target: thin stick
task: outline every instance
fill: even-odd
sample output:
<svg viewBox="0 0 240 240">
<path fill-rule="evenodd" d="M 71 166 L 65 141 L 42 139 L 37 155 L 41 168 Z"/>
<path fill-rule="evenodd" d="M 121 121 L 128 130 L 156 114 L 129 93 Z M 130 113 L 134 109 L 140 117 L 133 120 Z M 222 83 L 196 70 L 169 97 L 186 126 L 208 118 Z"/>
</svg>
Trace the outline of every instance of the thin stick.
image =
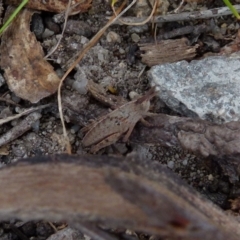
<svg viewBox="0 0 240 240">
<path fill-rule="evenodd" d="M 182 7 L 183 3 L 184 5 L 185 0 L 182 0 L 178 7 L 174 10 L 174 13 L 178 13 L 178 12 Z"/>
<path fill-rule="evenodd" d="M 187 21 L 199 19 L 204 19 L 229 15 L 233 15 L 232 14 L 228 7 L 222 7 L 220 8 L 216 8 L 208 10 L 199 11 L 191 12 L 184 12 L 176 14 L 163 15 L 155 16 L 153 20 L 155 24 L 156 23 L 170 22 L 177 21 Z M 148 18 L 128 17 L 124 17 L 120 20 L 129 23 L 139 23 L 144 21 Z M 235 9 L 240 12 L 240 5 L 234 5 Z M 119 21 L 115 21 L 114 24 L 121 24 L 121 22 Z"/>
<path fill-rule="evenodd" d="M 32 124 L 34 123 L 41 118 L 41 114 L 37 112 L 32 112 L 25 118 L 21 121 L 15 126 L 8 131 L 2 135 L 0 137 L 0 147 L 14 140 L 19 137 L 27 131 L 32 128 Z"/>
<path fill-rule="evenodd" d="M 69 14 L 71 10 L 71 4 L 72 0 L 69 0 L 65 13 L 65 18 L 63 27 L 61 35 L 57 43 L 53 49 L 51 50 L 50 51 L 44 58 L 45 59 L 46 59 L 55 52 L 59 45 L 63 37 L 65 31 L 68 18 Z"/>
<path fill-rule="evenodd" d="M 125 25 L 136 26 L 143 25 L 149 22 L 153 16 L 154 12 L 156 11 L 157 5 L 157 0 L 155 0 L 154 5 L 152 9 L 151 13 L 145 20 L 141 22 L 137 22 L 129 23 L 122 20 L 121 19 L 120 17 L 118 20 L 118 21 Z M 117 18 L 117 14 L 114 7 L 114 4 L 111 5 L 111 6 L 114 13 Z"/>
<path fill-rule="evenodd" d="M 20 113 L 12 116 L 10 116 L 4 119 L 0 119 L 0 125 L 2 125 L 8 122 L 19 118 L 23 116 L 31 113 L 38 110 L 45 108 L 49 106 L 51 106 L 51 104 L 45 104 L 47 105 L 38 106 L 40 107 L 31 108 L 27 109 Z"/>
<path fill-rule="evenodd" d="M 67 135 L 67 133 L 64 120 L 62 108 L 61 95 L 61 89 L 63 82 L 68 75 L 75 67 L 88 51 L 92 46 L 94 46 L 99 39 L 104 33 L 109 26 L 111 25 L 118 19 L 135 4 L 137 0 L 132 0 L 134 1 L 125 8 L 117 17 L 113 16 L 104 27 L 99 30 L 98 32 L 89 42 L 84 48 L 82 52 L 81 52 L 79 56 L 69 68 L 60 81 L 60 83 L 58 87 L 58 107 L 61 121 L 63 129 L 63 135 L 65 139 L 66 143 L 66 147 L 67 153 L 71 154 L 71 147 L 69 139 Z M 125 0 L 122 5 L 120 7 L 117 12 L 120 12 L 124 6 L 126 2 Z"/>
<path fill-rule="evenodd" d="M 3 101 L 10 104 L 20 107 L 20 105 L 9 99 L 3 98 L 5 97 L 0 97 L 0 101 Z"/>
</svg>

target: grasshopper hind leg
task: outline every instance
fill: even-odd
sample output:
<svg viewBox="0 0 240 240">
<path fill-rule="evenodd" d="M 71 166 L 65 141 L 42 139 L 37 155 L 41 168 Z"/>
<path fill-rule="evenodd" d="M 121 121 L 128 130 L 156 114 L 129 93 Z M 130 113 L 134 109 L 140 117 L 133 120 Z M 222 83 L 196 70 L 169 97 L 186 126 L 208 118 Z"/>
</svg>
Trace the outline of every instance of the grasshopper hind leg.
<svg viewBox="0 0 240 240">
<path fill-rule="evenodd" d="M 121 137 L 122 133 L 118 132 L 120 133 L 115 133 L 109 136 L 103 140 L 101 141 L 97 144 L 91 147 L 90 151 L 91 153 L 95 153 L 99 151 L 101 149 L 112 144 L 113 144 Z"/>
</svg>

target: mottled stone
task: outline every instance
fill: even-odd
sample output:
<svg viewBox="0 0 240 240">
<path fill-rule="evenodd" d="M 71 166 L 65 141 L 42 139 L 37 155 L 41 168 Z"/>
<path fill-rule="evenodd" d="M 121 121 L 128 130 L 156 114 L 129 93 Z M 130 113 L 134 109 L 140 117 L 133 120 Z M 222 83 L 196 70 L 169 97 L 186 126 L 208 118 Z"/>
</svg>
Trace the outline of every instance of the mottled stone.
<svg viewBox="0 0 240 240">
<path fill-rule="evenodd" d="M 170 108 L 179 113 L 191 117 L 199 117 L 203 119 L 219 123 L 239 120 L 240 118 L 240 55 L 232 57 L 211 57 L 200 60 L 196 60 L 189 63 L 186 61 L 168 64 L 164 64 L 152 67 L 148 74 L 150 80 L 152 85 L 156 85 L 160 87 L 159 96 Z"/>
<path fill-rule="evenodd" d="M 3 76 L 2 75 L 1 73 L 0 76 L 0 87 L 5 84 L 5 80 Z"/>
</svg>

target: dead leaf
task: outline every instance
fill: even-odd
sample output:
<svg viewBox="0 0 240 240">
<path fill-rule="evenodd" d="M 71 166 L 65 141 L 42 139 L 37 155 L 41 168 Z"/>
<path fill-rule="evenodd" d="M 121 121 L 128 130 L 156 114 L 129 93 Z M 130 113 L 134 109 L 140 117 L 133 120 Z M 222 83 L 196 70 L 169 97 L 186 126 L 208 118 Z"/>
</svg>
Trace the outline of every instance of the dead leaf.
<svg viewBox="0 0 240 240">
<path fill-rule="evenodd" d="M 33 0 L 29 0 L 27 4 L 26 5 L 27 8 L 30 8 L 36 10 L 40 10 L 52 12 L 57 12 L 59 13 L 65 11 L 67 7 L 69 0 L 53 0 L 43 1 Z M 74 6 L 72 10 L 71 15 L 76 14 L 80 12 L 85 12 L 90 8 L 92 0 L 73 0 L 71 6 Z M 8 0 L 8 4 L 10 4 L 18 6 L 22 1 L 23 0 Z"/>
<path fill-rule="evenodd" d="M 30 30 L 30 22 L 34 11 L 25 8 L 16 18 L 14 22 L 10 25 L 3 35 L 0 49 L 1 55 L 0 65 L 3 70 L 4 68 L 4 75 L 9 87 L 16 95 L 33 103 L 37 102 L 43 98 L 53 94 L 57 90 L 60 80 L 53 68 L 44 58 L 44 53 L 41 46 L 37 41 L 34 35 Z M 14 10 L 14 9 L 11 7 L 7 9 L 6 17 Z"/>
</svg>

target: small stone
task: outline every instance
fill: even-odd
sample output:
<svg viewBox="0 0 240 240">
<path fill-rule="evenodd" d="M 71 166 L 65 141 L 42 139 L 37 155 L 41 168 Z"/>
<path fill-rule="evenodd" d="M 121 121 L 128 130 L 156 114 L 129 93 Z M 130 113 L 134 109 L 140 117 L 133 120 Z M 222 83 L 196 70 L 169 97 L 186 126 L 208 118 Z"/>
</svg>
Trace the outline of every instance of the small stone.
<svg viewBox="0 0 240 240">
<path fill-rule="evenodd" d="M 142 33 L 149 31 L 149 27 L 148 24 L 143 24 L 145 25 L 137 26 L 128 26 L 128 31 L 130 34 L 133 33 L 139 33 L 137 34 Z"/>
<path fill-rule="evenodd" d="M 5 83 L 5 79 L 3 77 L 1 73 L 0 75 L 0 87 Z"/>
<path fill-rule="evenodd" d="M 140 40 L 140 36 L 138 34 L 134 33 L 132 35 L 131 33 L 131 38 L 133 42 L 138 43 Z"/>
<path fill-rule="evenodd" d="M 136 99 L 139 95 L 137 92 L 133 91 L 132 90 L 129 94 L 129 96 L 131 100 Z"/>
<path fill-rule="evenodd" d="M 73 20 L 71 19 L 67 21 L 66 29 L 65 32 L 69 34 L 76 34 L 82 36 L 84 36 L 88 38 L 92 36 L 92 33 L 93 35 L 90 25 L 86 22 L 77 20 Z"/>
<path fill-rule="evenodd" d="M 13 115 L 12 110 L 8 107 L 3 107 L 5 108 L 1 109 L 0 114 L 0 118 L 3 119 L 8 117 L 12 115 Z"/>
<path fill-rule="evenodd" d="M 79 92 L 81 94 L 86 94 L 87 92 L 87 81 L 81 81 L 83 82 L 78 81 L 74 81 L 72 85 L 72 88 Z"/>
<path fill-rule="evenodd" d="M 81 94 L 86 94 L 87 92 L 87 87 L 88 81 L 85 71 L 80 67 L 79 66 L 78 70 L 74 76 L 74 77 L 76 81 L 73 82 L 72 87 L 74 89 L 80 93 Z"/>
<path fill-rule="evenodd" d="M 58 24 L 53 21 L 52 17 L 44 17 L 44 22 L 47 28 L 52 31 L 56 34 L 60 33 L 60 28 Z"/>
<path fill-rule="evenodd" d="M 59 78 L 63 78 L 61 77 L 65 74 L 64 73 L 63 69 L 59 68 L 57 69 L 55 70 L 57 71 L 55 71 Z"/>
<path fill-rule="evenodd" d="M 34 132 L 39 132 L 40 125 L 40 121 L 38 120 L 36 121 L 32 124 L 32 128 Z"/>
<path fill-rule="evenodd" d="M 127 149 L 126 144 L 122 143 L 117 143 L 113 146 L 117 149 L 118 152 L 122 154 L 126 154 L 128 150 L 128 147 Z"/>
<path fill-rule="evenodd" d="M 191 176 L 193 180 L 194 179 L 196 174 L 196 172 L 191 172 L 190 174 L 190 178 Z"/>
<path fill-rule="evenodd" d="M 225 24 L 224 22 L 221 26 L 221 28 L 226 28 L 227 26 L 226 22 Z"/>
<path fill-rule="evenodd" d="M 188 162 L 188 160 L 186 158 L 184 161 L 183 159 L 182 165 L 187 166 Z"/>
<path fill-rule="evenodd" d="M 125 52 L 126 51 L 122 48 L 119 48 L 119 52 L 120 54 L 124 54 Z"/>
<path fill-rule="evenodd" d="M 79 125 L 75 125 L 71 127 L 70 131 L 73 135 L 74 134 L 80 129 L 80 126 Z"/>
<path fill-rule="evenodd" d="M 117 43 L 115 42 L 120 43 L 121 43 L 121 39 L 120 35 L 119 35 L 116 33 L 112 31 L 110 31 L 107 35 L 106 40 L 107 38 L 107 42 L 112 43 Z"/>
<path fill-rule="evenodd" d="M 174 161 L 169 161 L 167 164 L 168 168 L 173 169 L 174 167 Z"/>
<path fill-rule="evenodd" d="M 15 127 L 18 123 L 18 120 L 15 120 L 11 121 L 11 126 Z"/>
<path fill-rule="evenodd" d="M 54 22 L 58 24 L 63 23 L 65 19 L 64 18 L 64 14 L 60 13 L 61 14 L 55 14 L 52 19 L 53 19 Z"/>
<path fill-rule="evenodd" d="M 54 32 L 50 30 L 47 28 L 46 27 L 42 35 L 42 38 L 45 39 L 54 35 Z"/>
<path fill-rule="evenodd" d="M 31 30 L 35 35 L 38 38 L 36 39 L 41 39 L 42 37 L 42 35 L 44 31 L 44 27 L 43 20 L 40 14 L 34 13 L 36 14 L 33 14 L 31 22 Z"/>
<path fill-rule="evenodd" d="M 213 175 L 211 174 L 208 175 L 208 180 L 211 181 L 215 180 L 214 179 Z"/>
<path fill-rule="evenodd" d="M 19 103 L 21 100 L 21 98 L 20 98 L 13 93 L 11 97 L 12 99 L 12 101 L 16 102 L 14 103 Z"/>
<path fill-rule="evenodd" d="M 235 30 L 235 26 L 232 22 L 227 28 L 230 30 Z"/>
<path fill-rule="evenodd" d="M 83 240 L 85 239 L 83 235 L 78 231 L 74 229 L 72 229 L 68 227 L 63 229 L 59 231 L 58 231 L 50 236 L 50 237 L 47 238 L 47 240 L 63 240 L 67 239 L 76 240 Z"/>
</svg>

